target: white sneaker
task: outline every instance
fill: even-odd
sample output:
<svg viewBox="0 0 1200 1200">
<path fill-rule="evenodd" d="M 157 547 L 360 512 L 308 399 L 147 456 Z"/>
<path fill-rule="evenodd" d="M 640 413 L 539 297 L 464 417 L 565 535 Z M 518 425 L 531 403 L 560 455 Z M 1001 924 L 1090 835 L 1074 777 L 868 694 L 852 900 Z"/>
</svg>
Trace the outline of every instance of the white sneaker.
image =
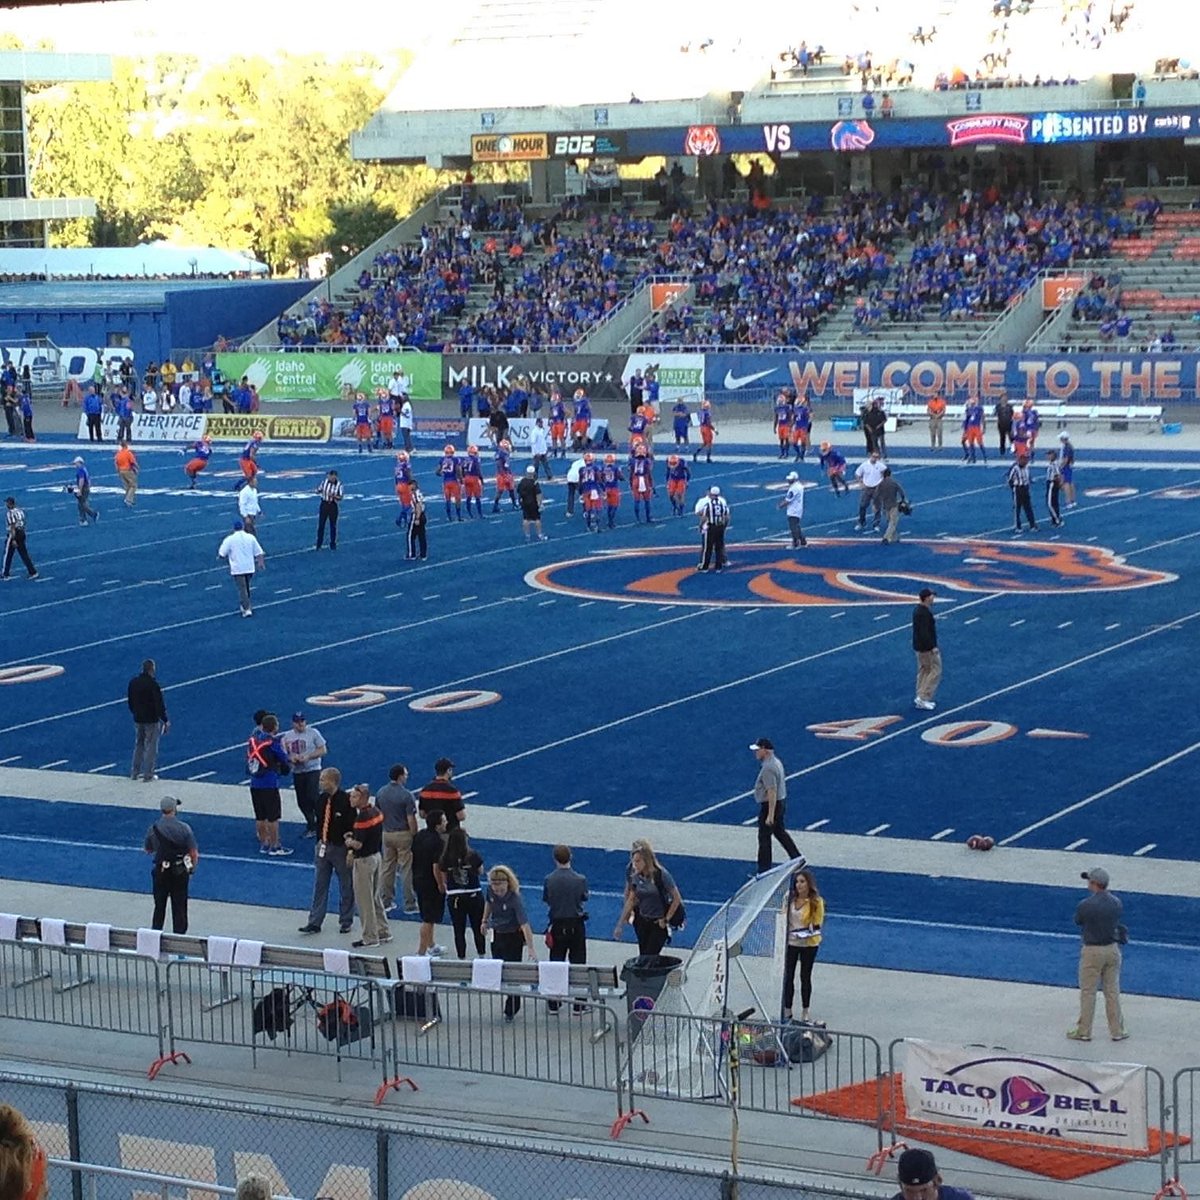
<svg viewBox="0 0 1200 1200">
<path fill-rule="evenodd" d="M 444 947 L 435 943 L 427 950 L 426 955 L 429 957 L 440 957 L 444 955 L 445 951 Z"/>
<path fill-rule="evenodd" d="M 934 710 L 936 706 L 934 701 L 924 700 L 917 699 L 915 703 L 917 707 L 923 710 L 930 711 Z"/>
</svg>

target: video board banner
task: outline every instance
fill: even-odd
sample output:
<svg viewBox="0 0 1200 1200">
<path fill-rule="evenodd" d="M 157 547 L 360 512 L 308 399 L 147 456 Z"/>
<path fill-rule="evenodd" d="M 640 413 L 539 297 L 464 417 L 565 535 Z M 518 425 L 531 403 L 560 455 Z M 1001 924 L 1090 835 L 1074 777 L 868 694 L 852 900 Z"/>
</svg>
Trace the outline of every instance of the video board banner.
<svg viewBox="0 0 1200 1200">
<path fill-rule="evenodd" d="M 405 352 L 297 351 L 299 352 L 223 353 L 217 355 L 217 365 L 227 381 L 236 382 L 244 377 L 257 388 L 262 400 L 288 401 L 341 399 L 344 388 L 363 391 L 372 396 L 377 388 L 389 386 L 396 371 L 410 379 L 409 394 L 413 400 L 440 398 L 440 354 Z"/>
<path fill-rule="evenodd" d="M 485 386 L 513 388 L 522 376 L 536 389 L 546 394 L 556 385 L 568 399 L 577 388 L 583 388 L 591 399 L 600 401 L 626 399 L 622 382 L 627 356 L 550 353 L 502 353 L 466 353 L 442 355 L 442 393 L 445 398 L 457 398 L 464 383 L 477 390 Z"/>
<path fill-rule="evenodd" d="M 486 134 L 471 135 L 471 156 L 473 161 L 481 163 L 527 161 L 542 161 L 549 157 L 549 134 L 542 133 Z"/>
<path fill-rule="evenodd" d="M 887 118 L 864 114 L 858 102 L 838 119 L 822 121 L 779 121 L 765 124 L 747 123 L 734 126 L 700 125 L 629 130 L 624 135 L 628 157 L 652 155 L 706 156 L 724 153 L 782 153 L 823 151 L 856 152 L 870 149 L 932 147 L 960 148 L 970 145 L 1045 145 L 1190 137 L 1200 135 L 1200 108 L 1085 110 L 1053 110 L 1025 113 L 965 113 L 958 116 Z"/>
<path fill-rule="evenodd" d="M 942 393 L 952 396 L 975 390 L 985 399 L 998 397 L 1003 390 L 1013 399 L 1032 397 L 1046 402 L 1093 401 L 1101 403 L 1194 403 L 1200 388 L 1200 354 L 1147 354 L 1003 355 L 936 353 L 911 355 L 880 353 L 812 357 L 794 352 L 712 353 L 705 355 L 705 391 L 712 400 L 736 400 L 740 392 L 792 386 L 818 401 L 845 401 L 848 406 L 858 388 L 908 387 L 918 399 Z"/>
</svg>

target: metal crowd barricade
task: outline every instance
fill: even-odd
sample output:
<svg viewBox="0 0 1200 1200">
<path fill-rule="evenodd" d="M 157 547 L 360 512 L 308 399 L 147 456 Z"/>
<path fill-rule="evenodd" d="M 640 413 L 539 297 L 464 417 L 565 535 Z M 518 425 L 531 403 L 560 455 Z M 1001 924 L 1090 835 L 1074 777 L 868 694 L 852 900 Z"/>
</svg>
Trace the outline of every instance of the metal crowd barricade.
<svg viewBox="0 0 1200 1200">
<path fill-rule="evenodd" d="M 128 952 L 92 950 L 79 945 L 56 945 L 20 940 L 0 940 L 0 1017 L 152 1038 L 156 1043 L 160 1058 L 163 1053 L 166 1033 L 161 966 L 157 960 Z"/>
<path fill-rule="evenodd" d="M 1173 1144 L 1170 1148 L 1171 1171 L 1172 1181 L 1183 1186 L 1183 1167 L 1189 1168 L 1187 1194 L 1193 1195 L 1200 1191 L 1200 1172 L 1193 1172 L 1200 1161 L 1200 1146 L 1197 1141 L 1200 1136 L 1200 1126 L 1198 1104 L 1200 1100 L 1200 1067 L 1187 1067 L 1177 1071 L 1172 1080 L 1171 1101 Z"/>
<path fill-rule="evenodd" d="M 1063 1139 L 1058 1149 L 1079 1155 L 1083 1159 L 1107 1160 L 1106 1166 L 1116 1159 L 1129 1163 L 1157 1161 L 1161 1185 L 1166 1188 L 1171 1154 L 1167 1130 L 1166 1082 L 1161 1072 L 1154 1067 L 1144 1066 L 1147 1076 L 1145 1123 L 1149 1130 L 1158 1129 L 1160 1134 L 1156 1147 L 1152 1133 L 1149 1151 L 1135 1151 L 1120 1147 Z M 890 1132 L 892 1148 L 908 1133 L 918 1136 L 929 1126 L 938 1127 L 936 1123 L 908 1116 L 898 1082 L 902 1088 L 902 1073 L 897 1064 L 896 1048 L 905 1044 L 905 1039 L 895 1039 L 888 1045 L 888 1073 L 886 1081 L 886 1100 L 885 1121 Z M 1032 1135 L 998 1129 L 964 1128 L 961 1123 L 940 1126 L 988 1144 L 1030 1148 Z M 1004 1048 L 996 1047 L 996 1051 L 1007 1053 Z M 1099 1164 L 1092 1169 L 1099 1170 L 1104 1168 Z"/>
<path fill-rule="evenodd" d="M 512 1079 L 615 1092 L 618 1114 L 623 1110 L 625 1091 L 619 1064 L 618 1021 L 612 1009 L 601 999 L 578 996 L 555 1000 L 520 987 L 505 987 L 498 991 L 457 984 L 417 983 L 387 980 L 377 984 L 390 1023 L 390 1055 L 395 1068 L 421 1067 L 497 1075 Z M 387 1081 L 379 1096 L 406 1083 L 415 1089 L 414 1081 L 398 1074 Z M 519 999 L 520 1009 L 509 1022 L 504 1017 L 507 999 Z"/>
<path fill-rule="evenodd" d="M 162 1061 L 188 1060 L 182 1046 L 207 1045 L 248 1049 L 255 1069 L 261 1053 L 273 1051 L 288 1055 L 315 1055 L 334 1060 L 339 1081 L 343 1061 L 373 1064 L 386 1079 L 389 1038 L 379 1027 L 384 1013 L 376 980 L 297 968 L 183 961 L 172 961 L 166 965 L 165 984 L 168 1012 L 168 1052 Z"/>
<path fill-rule="evenodd" d="M 859 1099 L 876 1130 L 877 1145 L 882 1146 L 884 1092 L 881 1076 L 882 1050 L 877 1040 L 868 1035 L 809 1027 L 811 1060 L 792 1062 L 785 1033 L 802 1027 L 759 1020 L 740 1020 L 735 1017 L 717 1018 L 655 1011 L 648 1014 L 639 1034 L 630 1042 L 626 1059 L 631 1096 L 654 1096 L 663 1099 L 731 1105 L 745 1111 L 825 1119 L 845 1119 L 834 1108 L 822 1105 L 821 1096 L 853 1087 L 863 1090 Z M 737 1056 L 730 1054 L 736 1041 Z"/>
</svg>

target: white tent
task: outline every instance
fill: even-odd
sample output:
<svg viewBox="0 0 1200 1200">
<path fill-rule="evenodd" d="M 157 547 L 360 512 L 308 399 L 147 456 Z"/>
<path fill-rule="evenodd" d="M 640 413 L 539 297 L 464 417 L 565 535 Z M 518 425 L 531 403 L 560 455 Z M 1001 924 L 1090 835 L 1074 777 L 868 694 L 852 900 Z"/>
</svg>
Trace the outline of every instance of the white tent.
<svg viewBox="0 0 1200 1200">
<path fill-rule="evenodd" d="M 270 269 L 246 252 L 199 246 L 178 246 L 161 241 L 132 247 L 110 248 L 0 249 L 0 276 L 31 276 L 49 279 L 74 278 L 129 279 L 136 278 L 183 278 L 239 274 L 266 275 Z"/>
</svg>

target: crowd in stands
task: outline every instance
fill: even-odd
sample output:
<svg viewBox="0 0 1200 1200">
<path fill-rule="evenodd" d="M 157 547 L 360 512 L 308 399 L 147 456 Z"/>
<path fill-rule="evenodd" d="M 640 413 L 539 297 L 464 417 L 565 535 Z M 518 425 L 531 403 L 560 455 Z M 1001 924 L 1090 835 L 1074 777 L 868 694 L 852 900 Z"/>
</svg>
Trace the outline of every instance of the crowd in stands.
<svg viewBox="0 0 1200 1200">
<path fill-rule="evenodd" d="M 951 196 L 912 187 L 890 195 L 847 195 L 827 214 L 816 199 L 804 213 L 726 209 L 712 204 L 701 218 L 676 217 L 657 259 L 661 270 L 691 274 L 696 286 L 696 304 L 671 309 L 643 338 L 644 345 L 805 345 L 825 313 L 854 296 L 856 327 L 867 331 L 887 321 L 920 321 L 936 307 L 942 319 L 962 319 L 1002 310 L 1043 270 L 1107 256 L 1113 237 L 1129 234 L 1136 222 L 1130 213 L 1078 198 L 1040 198 L 1022 189 L 1005 194 L 992 186 Z M 898 263 L 892 245 L 901 237 L 913 244 L 908 260 Z"/>
<path fill-rule="evenodd" d="M 694 282 L 694 299 L 670 308 L 640 337 L 643 346 L 805 346 L 826 314 L 852 301 L 855 327 L 867 332 L 889 321 L 914 322 L 936 314 L 948 321 L 1001 312 L 1043 269 L 1071 267 L 1109 254 L 1112 240 L 1133 235 L 1162 208 L 1150 197 L 1128 210 L 1117 193 L 1098 198 L 1043 196 L 1023 186 L 974 188 L 931 161 L 925 182 L 887 194 L 847 194 L 830 202 L 814 195 L 802 210 L 777 208 L 751 180 L 748 202 L 713 202 L 695 209 L 677 189 L 662 193 L 667 224 L 630 211 L 585 208 L 573 198 L 553 214 L 535 215 L 514 202 L 495 204 L 469 197 L 461 220 L 425 227 L 419 240 L 378 254 L 348 306 L 314 299 L 304 314 L 279 318 L 281 344 L 464 350 L 514 345 L 533 350 L 574 344 L 650 275 L 686 276 Z"/>
<path fill-rule="evenodd" d="M 324 299 L 310 302 L 306 315 L 280 317 L 277 331 L 282 345 L 385 346 L 434 350 L 511 344 L 535 348 L 573 344 L 644 277 L 655 240 L 654 221 L 619 211 L 583 214 L 578 198 L 567 199 L 557 214 L 547 217 L 530 217 L 514 202 L 491 206 L 481 197 L 471 202 L 457 226 L 442 224 L 424 228 L 419 241 L 381 253 L 358 281 L 358 295 L 347 311 Z M 467 313 L 467 296 L 476 284 L 491 288 L 491 297 L 481 311 Z M 567 232 L 566 221 L 581 223 L 582 228 Z"/>
</svg>

